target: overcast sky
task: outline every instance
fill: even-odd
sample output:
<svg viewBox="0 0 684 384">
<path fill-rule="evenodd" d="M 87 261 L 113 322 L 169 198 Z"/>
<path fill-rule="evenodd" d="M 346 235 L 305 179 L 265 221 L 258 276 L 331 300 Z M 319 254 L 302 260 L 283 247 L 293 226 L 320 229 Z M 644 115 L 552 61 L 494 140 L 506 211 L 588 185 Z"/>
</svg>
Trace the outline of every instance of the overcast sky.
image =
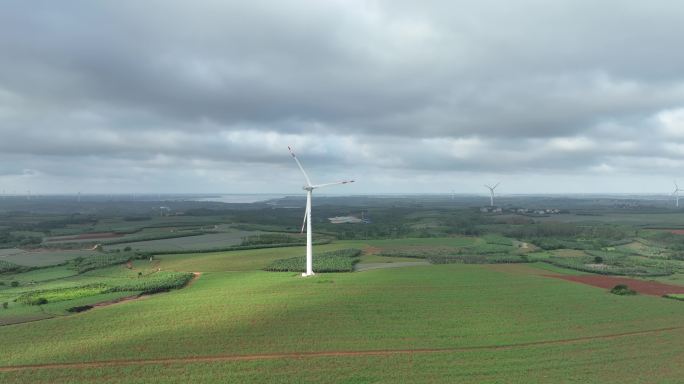
<svg viewBox="0 0 684 384">
<path fill-rule="evenodd" d="M 451 193 L 486 193 L 482 184 L 501 181 L 500 193 L 616 192 L 669 193 L 674 178 L 684 179 L 684 3 L 680 1 L 605 0 L 503 1 L 359 1 L 349 0 L 275 1 L 3 0 L 0 9 L 0 190 L 38 193 L 297 192 L 304 181 L 286 149 L 292 144 L 314 182 L 321 183 L 349 177 L 358 183 L 329 189 L 329 193 Z"/>
</svg>

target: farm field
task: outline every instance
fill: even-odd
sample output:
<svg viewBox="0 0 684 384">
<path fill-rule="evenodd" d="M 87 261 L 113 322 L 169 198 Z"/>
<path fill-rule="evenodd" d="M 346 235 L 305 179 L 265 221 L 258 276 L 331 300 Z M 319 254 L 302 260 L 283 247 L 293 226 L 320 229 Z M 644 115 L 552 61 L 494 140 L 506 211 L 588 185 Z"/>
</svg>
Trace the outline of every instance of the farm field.
<svg viewBox="0 0 684 384">
<path fill-rule="evenodd" d="M 24 266 L 37 267 L 59 264 L 78 257 L 88 257 L 98 254 L 94 251 L 82 250 L 70 250 L 48 249 L 31 250 L 13 249 L 2 249 L 0 252 L 0 260 L 3 260 Z"/>
<path fill-rule="evenodd" d="M 86 382 L 97 376 L 101 382 L 116 382 L 136 371 L 141 381 L 156 374 L 171 380 L 182 369 L 206 379 L 223 375 L 245 382 L 281 381 L 326 382 L 324 371 L 332 372 L 327 381 L 391 381 L 402 371 L 406 380 L 490 382 L 527 377 L 549 382 L 561 380 L 569 375 L 591 382 L 621 382 L 641 375 L 640 355 L 670 368 L 660 371 L 659 381 L 676 380 L 684 371 L 678 358 L 683 337 L 684 306 L 678 301 L 646 296 L 624 297 L 612 295 L 602 289 L 542 276 L 534 266 L 443 265 L 366 271 L 362 273 L 322 274 L 311 279 L 294 278 L 293 274 L 256 271 L 218 272 L 214 264 L 197 260 L 194 270 L 209 271 L 188 288 L 129 303 L 100 308 L 72 316 L 31 323 L 0 327 L 0 334 L 5 346 L 0 352 L 0 378 L 8 382 L 48 382 L 58 376 Z M 120 361 L 120 363 L 30 368 L 8 371 L 7 366 Z M 301 377 L 303 367 L 320 363 L 311 377 Z M 610 374 L 597 368 L 610 355 Z M 170 370 L 161 370 L 155 360 L 169 359 Z M 231 361 L 237 357 L 250 355 L 252 361 Z M 59 337 L 45 338 L 40 335 L 59 333 Z M 579 356 L 569 364 L 567 355 Z M 483 357 L 497 364 L 483 364 Z M 36 348 L 21 348 L 31 342 Z"/>
<path fill-rule="evenodd" d="M 165 239 L 126 242 L 113 245 L 108 245 L 103 248 L 107 250 L 123 249 L 127 247 L 137 250 L 150 252 L 161 251 L 177 251 L 214 249 L 239 245 L 244 237 L 263 233 L 259 231 L 245 231 L 234 230 L 226 232 L 216 233 Z"/>
<path fill-rule="evenodd" d="M 645 213 L 647 220 L 636 224 L 641 214 L 600 211 L 599 216 L 577 215 L 582 221 L 502 215 L 487 215 L 471 209 L 391 209 L 370 213 L 373 225 L 334 225 L 319 222 L 313 251 L 319 267 L 351 273 L 318 273 L 314 278 L 300 279 L 305 247 L 298 244 L 301 212 L 268 208 L 264 211 L 237 210 L 197 217 L 70 217 L 62 220 L 18 214 L 16 228 L 4 237 L 6 248 L 0 251 L 0 341 L 0 382 L 102 382 L 106 383 L 215 381 L 254 382 L 521 382 L 645 382 L 676 382 L 684 373 L 680 347 L 684 341 L 684 305 L 679 299 L 684 289 L 684 235 L 673 233 L 678 215 Z M 637 296 L 619 296 L 608 292 L 615 282 L 632 284 Z M 95 241 L 103 243 L 103 251 L 81 251 Z M 77 249 L 37 251 L 49 244 Z M 318 218 L 340 215 L 332 207 Z M 211 251 L 238 245 L 244 250 Z M 35 243 L 40 235 L 53 241 Z"/>
</svg>

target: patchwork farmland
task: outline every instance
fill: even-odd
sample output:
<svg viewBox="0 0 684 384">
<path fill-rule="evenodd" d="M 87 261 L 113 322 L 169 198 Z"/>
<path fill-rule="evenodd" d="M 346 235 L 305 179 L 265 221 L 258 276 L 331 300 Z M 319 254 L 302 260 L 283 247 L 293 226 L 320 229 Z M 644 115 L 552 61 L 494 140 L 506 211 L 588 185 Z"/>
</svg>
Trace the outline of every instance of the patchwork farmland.
<svg viewBox="0 0 684 384">
<path fill-rule="evenodd" d="M 24 264 L 7 261 L 0 265 L 0 340 L 0 381 L 43 383 L 66 382 L 187 382 L 189 376 L 207 381 L 268 382 L 562 382 L 569 377 L 582 382 L 676 382 L 683 372 L 680 356 L 684 333 L 684 305 L 678 299 L 684 291 L 684 262 L 679 257 L 679 244 L 684 244 L 684 237 L 665 230 L 610 223 L 581 224 L 561 220 L 541 228 L 534 222 L 510 223 L 510 218 L 477 214 L 463 209 L 441 213 L 414 211 L 402 219 L 408 233 L 404 236 L 345 239 L 364 227 L 324 227 L 314 246 L 316 276 L 299 278 L 305 264 L 301 237 L 287 226 L 254 221 L 247 226 L 235 224 L 227 215 L 221 225 L 213 216 L 205 223 L 194 217 L 190 236 L 164 237 L 179 224 L 155 219 L 154 227 L 123 232 L 107 218 L 116 237 L 88 231 L 59 238 L 50 233 L 41 244 L 118 240 L 154 236 L 160 238 L 107 245 L 98 250 L 19 248 L 2 250 L 6 256 L 23 256 Z M 461 228 L 452 218 L 456 213 L 479 226 L 471 234 L 439 233 L 446 228 Z M 39 259 L 39 252 L 88 252 L 67 258 Z M 610 293 L 613 285 L 627 283 L 637 294 L 623 296 Z M 431 236 L 411 236 L 413 224 L 420 235 L 430 220 Z M 380 232 L 385 224 L 379 212 L 371 226 Z"/>
</svg>

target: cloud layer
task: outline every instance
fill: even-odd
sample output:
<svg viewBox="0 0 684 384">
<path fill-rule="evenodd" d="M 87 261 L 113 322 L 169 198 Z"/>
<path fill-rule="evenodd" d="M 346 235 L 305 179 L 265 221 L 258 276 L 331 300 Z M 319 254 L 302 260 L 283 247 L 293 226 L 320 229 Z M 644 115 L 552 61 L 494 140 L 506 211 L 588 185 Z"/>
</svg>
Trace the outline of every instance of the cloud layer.
<svg viewBox="0 0 684 384">
<path fill-rule="evenodd" d="M 292 144 L 315 179 L 321 182 L 349 176 L 361 181 L 343 192 L 479 192 L 482 183 L 501 179 L 507 192 L 666 192 L 684 165 L 684 57 L 680 42 L 684 29 L 684 4 L 666 0 L 655 6 L 635 1 L 520 1 L 506 5 L 498 1 L 198 1 L 65 1 L 11 0 L 0 3 L 0 189 L 45 192 L 294 192 L 302 179 L 285 151 Z"/>
</svg>

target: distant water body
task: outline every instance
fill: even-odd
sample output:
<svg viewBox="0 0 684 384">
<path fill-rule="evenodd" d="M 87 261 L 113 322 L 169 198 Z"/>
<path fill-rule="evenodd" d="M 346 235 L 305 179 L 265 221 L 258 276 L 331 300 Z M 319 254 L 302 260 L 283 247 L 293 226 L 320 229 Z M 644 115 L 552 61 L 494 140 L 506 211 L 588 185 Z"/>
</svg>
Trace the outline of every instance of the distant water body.
<svg viewBox="0 0 684 384">
<path fill-rule="evenodd" d="M 267 194 L 228 194 L 224 195 L 220 195 L 208 197 L 204 197 L 192 199 L 198 201 L 219 202 L 228 203 L 240 203 L 245 204 L 261 202 L 275 199 L 279 199 L 285 197 L 285 195 Z"/>
</svg>

